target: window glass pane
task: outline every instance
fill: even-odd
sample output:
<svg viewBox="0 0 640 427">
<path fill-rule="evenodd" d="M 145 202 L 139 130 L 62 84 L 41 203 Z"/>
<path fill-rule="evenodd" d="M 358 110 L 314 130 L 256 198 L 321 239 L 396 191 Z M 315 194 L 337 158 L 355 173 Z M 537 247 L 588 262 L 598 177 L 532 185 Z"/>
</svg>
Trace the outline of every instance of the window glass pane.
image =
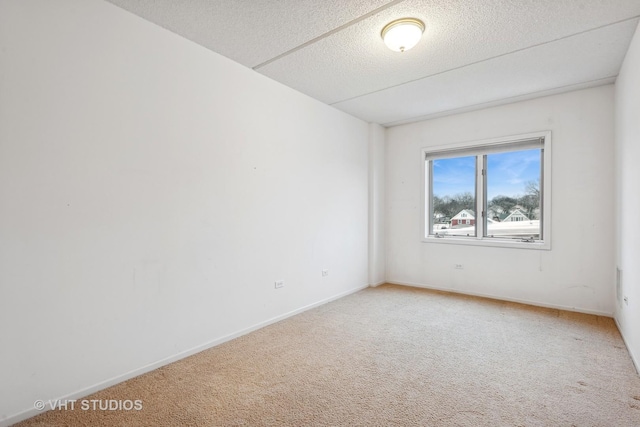
<svg viewBox="0 0 640 427">
<path fill-rule="evenodd" d="M 476 236 L 476 156 L 471 156 L 437 159 L 431 161 L 432 180 L 431 184 L 432 194 L 432 210 L 431 235 Z"/>
<path fill-rule="evenodd" d="M 541 179 L 541 167 L 542 149 L 530 149 L 528 150 L 514 151 L 487 155 L 485 159 L 486 171 L 487 204 L 485 208 L 487 215 L 486 237 L 541 240 L 541 225 L 540 221 L 541 195 L 540 187 Z"/>
</svg>

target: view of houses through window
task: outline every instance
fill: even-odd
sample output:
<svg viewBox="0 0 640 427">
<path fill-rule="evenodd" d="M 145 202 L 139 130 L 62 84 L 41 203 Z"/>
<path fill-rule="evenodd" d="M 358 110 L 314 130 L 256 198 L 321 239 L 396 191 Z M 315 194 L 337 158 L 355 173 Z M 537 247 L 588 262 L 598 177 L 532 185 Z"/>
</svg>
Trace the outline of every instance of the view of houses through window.
<svg viewBox="0 0 640 427">
<path fill-rule="evenodd" d="M 530 150 L 514 151 L 486 155 L 486 167 L 487 205 L 485 210 L 487 219 L 485 237 L 491 237 L 540 239 L 540 216 L 541 194 L 540 190 L 541 172 L 541 149 L 531 149 Z"/>
<path fill-rule="evenodd" d="M 432 195 L 433 234 L 452 234 L 466 236 L 476 236 L 476 156 L 471 156 L 437 159 L 432 161 Z"/>
<path fill-rule="evenodd" d="M 543 148 L 501 151 L 469 156 L 429 159 L 430 205 L 430 234 L 435 237 L 458 236 L 477 237 L 478 221 L 484 221 L 482 238 L 491 238 L 527 240 L 541 240 L 541 190 Z M 481 190 L 483 203 L 479 206 L 476 190 L 479 186 Z M 477 187 L 477 176 L 482 180 Z M 481 174 L 477 173 L 478 167 L 482 167 Z"/>
</svg>

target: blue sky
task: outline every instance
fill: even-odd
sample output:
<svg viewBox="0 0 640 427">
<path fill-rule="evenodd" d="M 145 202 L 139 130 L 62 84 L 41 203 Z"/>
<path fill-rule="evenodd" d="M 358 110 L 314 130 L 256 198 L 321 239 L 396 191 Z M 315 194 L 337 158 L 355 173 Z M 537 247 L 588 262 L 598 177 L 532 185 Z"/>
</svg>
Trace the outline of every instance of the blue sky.
<svg viewBox="0 0 640 427">
<path fill-rule="evenodd" d="M 538 182 L 540 175 L 540 149 L 535 149 L 493 154 L 488 155 L 488 200 L 498 195 L 511 196 L 524 195 L 526 183 L 530 181 Z M 460 193 L 468 192 L 475 193 L 475 156 L 433 160 L 433 193 L 439 197 L 450 196 Z"/>
</svg>

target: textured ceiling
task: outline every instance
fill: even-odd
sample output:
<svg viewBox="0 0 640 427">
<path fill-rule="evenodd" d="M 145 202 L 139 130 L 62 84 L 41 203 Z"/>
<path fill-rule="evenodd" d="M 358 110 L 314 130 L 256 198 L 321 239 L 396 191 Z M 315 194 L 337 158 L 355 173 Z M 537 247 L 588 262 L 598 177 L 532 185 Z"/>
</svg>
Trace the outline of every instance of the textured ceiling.
<svg viewBox="0 0 640 427">
<path fill-rule="evenodd" d="M 640 0 L 329 0 L 107 0 L 119 6 L 295 89 L 360 118 L 387 126 L 505 102 L 614 82 L 640 16 Z M 380 31 L 387 22 L 402 17 L 417 17 L 426 23 L 423 40 L 412 50 L 402 53 L 389 51 L 381 40 Z"/>
</svg>

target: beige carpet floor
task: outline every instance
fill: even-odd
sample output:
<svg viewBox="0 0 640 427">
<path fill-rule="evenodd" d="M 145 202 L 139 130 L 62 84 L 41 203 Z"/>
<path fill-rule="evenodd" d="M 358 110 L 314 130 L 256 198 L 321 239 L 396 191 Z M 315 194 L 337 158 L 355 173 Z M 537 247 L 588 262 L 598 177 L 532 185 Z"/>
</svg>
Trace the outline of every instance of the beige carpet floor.
<svg viewBox="0 0 640 427">
<path fill-rule="evenodd" d="M 142 411 L 51 410 L 19 424 L 23 426 L 306 426 L 640 426 L 640 380 L 612 319 L 608 318 L 400 286 L 387 285 L 370 288 L 280 322 L 87 397 L 91 399 L 142 400 Z"/>
</svg>

